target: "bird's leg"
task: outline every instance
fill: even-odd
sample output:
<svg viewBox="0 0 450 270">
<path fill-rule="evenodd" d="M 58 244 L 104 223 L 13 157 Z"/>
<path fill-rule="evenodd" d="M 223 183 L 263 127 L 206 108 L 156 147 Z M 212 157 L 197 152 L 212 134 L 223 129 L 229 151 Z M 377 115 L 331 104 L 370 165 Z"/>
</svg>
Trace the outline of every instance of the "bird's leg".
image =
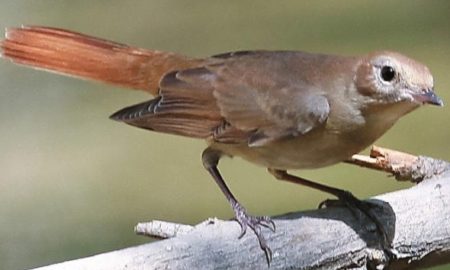
<svg viewBox="0 0 450 270">
<path fill-rule="evenodd" d="M 268 216 L 252 216 L 248 214 L 245 208 L 241 205 L 228 188 L 217 167 L 219 160 L 222 155 L 222 152 L 209 148 L 208 148 L 203 152 L 202 157 L 203 165 L 213 178 L 229 202 L 234 212 L 236 221 L 241 225 L 241 233 L 239 238 L 242 238 L 245 234 L 248 227 L 253 230 L 258 239 L 261 248 L 264 252 L 268 263 L 270 264 L 272 257 L 272 252 L 267 243 L 261 231 L 262 226 L 275 231 L 275 224 Z"/>
<path fill-rule="evenodd" d="M 384 247 L 389 247 L 387 234 L 382 224 L 378 218 L 371 212 L 371 206 L 366 202 L 362 201 L 357 198 L 350 192 L 314 182 L 297 176 L 292 175 L 288 173 L 284 170 L 280 170 L 269 168 L 268 171 L 278 179 L 289 182 L 302 185 L 322 191 L 331 194 L 335 196 L 347 207 L 354 213 L 359 210 L 371 220 L 376 226 L 378 232 L 382 238 L 382 242 Z M 324 202 L 326 203 L 321 203 L 320 206 L 325 206 L 330 200 Z"/>
</svg>

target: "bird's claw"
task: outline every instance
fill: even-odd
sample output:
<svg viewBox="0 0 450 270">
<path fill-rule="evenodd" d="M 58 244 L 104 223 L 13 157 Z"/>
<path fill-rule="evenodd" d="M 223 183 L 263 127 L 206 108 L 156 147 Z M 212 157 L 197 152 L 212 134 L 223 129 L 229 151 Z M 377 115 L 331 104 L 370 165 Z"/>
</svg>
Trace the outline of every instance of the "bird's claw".
<svg viewBox="0 0 450 270">
<path fill-rule="evenodd" d="M 269 265 L 272 260 L 272 252 L 267 244 L 266 240 L 261 231 L 261 228 L 264 227 L 269 229 L 273 232 L 275 232 L 276 228 L 275 224 L 270 217 L 266 216 L 254 216 L 248 215 L 245 209 L 240 204 L 236 204 L 233 208 L 235 213 L 235 219 L 239 224 L 241 228 L 241 232 L 238 238 L 241 239 L 246 233 L 248 228 L 252 229 L 256 236 L 258 240 L 260 247 L 264 251 L 267 261 Z"/>
<path fill-rule="evenodd" d="M 328 199 L 324 201 L 319 204 L 319 208 L 324 208 L 340 206 L 344 206 L 348 208 L 351 212 L 355 218 L 360 219 L 359 213 L 362 213 L 374 223 L 378 232 L 384 241 L 382 242 L 384 247 L 389 247 L 388 237 L 387 233 L 384 228 L 384 227 L 378 218 L 371 211 L 373 204 L 368 202 L 362 201 L 357 198 L 351 193 L 343 190 L 337 194 L 338 200 L 334 200 Z"/>
<path fill-rule="evenodd" d="M 361 203 L 365 204 L 365 202 L 361 201 L 353 196 L 351 193 L 345 191 L 345 193 L 349 193 L 344 195 L 343 195 L 337 199 L 327 199 L 323 201 L 319 204 L 318 209 L 330 208 L 335 207 L 344 207 L 348 208 L 356 219 L 360 219 L 360 213 L 363 212 L 363 214 L 367 215 L 364 211 L 359 208 L 359 207 L 355 206 L 353 200 L 355 199 L 359 201 Z M 368 210 L 371 207 L 367 207 Z M 350 196 L 347 195 L 350 194 Z"/>
</svg>

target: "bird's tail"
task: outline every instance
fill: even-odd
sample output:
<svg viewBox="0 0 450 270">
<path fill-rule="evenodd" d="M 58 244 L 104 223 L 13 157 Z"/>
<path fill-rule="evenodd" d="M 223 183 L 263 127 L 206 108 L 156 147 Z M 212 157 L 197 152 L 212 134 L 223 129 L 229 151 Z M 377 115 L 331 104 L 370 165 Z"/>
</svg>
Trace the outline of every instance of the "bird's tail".
<svg viewBox="0 0 450 270">
<path fill-rule="evenodd" d="M 126 87 L 143 90 L 156 96 L 160 79 L 170 71 L 197 66 L 201 60 L 192 59 L 178 54 L 166 52 L 136 48 L 74 32 L 60 29 L 36 26 L 24 26 L 20 28 L 10 28 L 6 29 L 5 39 L 0 42 L 0 48 L 3 57 L 11 60 L 16 63 L 55 72 L 87 79 L 91 79 Z"/>
</svg>

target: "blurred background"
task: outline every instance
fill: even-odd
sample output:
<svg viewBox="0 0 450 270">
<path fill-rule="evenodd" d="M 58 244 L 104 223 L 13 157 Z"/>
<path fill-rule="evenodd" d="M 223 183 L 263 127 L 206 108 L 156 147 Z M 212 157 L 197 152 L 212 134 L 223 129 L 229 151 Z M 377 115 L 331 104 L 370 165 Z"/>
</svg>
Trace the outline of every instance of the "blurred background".
<svg viewBox="0 0 450 270">
<path fill-rule="evenodd" d="M 206 143 L 192 139 L 153 133 L 108 120 L 110 114 L 121 108 L 151 98 L 146 94 L 29 69 L 0 61 L 0 269 L 21 269 L 40 266 L 126 247 L 151 241 L 132 232 L 136 222 L 157 219 L 190 224 L 195 224 L 209 217 L 232 218 L 232 211 L 214 182 L 203 169 L 199 158 Z M 346 6 L 337 1 L 132 1 L 32 1 L 3 1 L 0 11 L 0 27 L 27 25 L 43 25 L 64 28 L 136 46 L 177 52 L 193 56 L 206 56 L 227 51 L 251 49 L 281 49 L 351 55 L 384 49 L 399 51 L 428 65 L 434 74 L 436 92 L 450 104 L 450 1 L 346 1 Z M 237 158 L 222 160 L 221 170 L 235 194 L 253 214 L 274 215 L 316 207 L 327 195 L 305 188 L 274 180 L 264 169 Z M 450 106 L 442 108 L 428 106 L 406 116 L 376 143 L 381 146 L 449 160 Z M 347 165 L 339 165 L 318 170 L 295 172 L 305 177 L 352 191 L 361 198 L 404 188 L 409 184 L 397 183 L 384 174 Z"/>
</svg>

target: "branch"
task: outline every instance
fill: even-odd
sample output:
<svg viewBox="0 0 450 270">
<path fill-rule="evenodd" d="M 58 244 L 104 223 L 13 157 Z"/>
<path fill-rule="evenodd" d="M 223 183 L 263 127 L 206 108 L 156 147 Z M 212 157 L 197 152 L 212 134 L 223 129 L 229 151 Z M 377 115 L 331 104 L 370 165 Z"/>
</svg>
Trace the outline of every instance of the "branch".
<svg viewBox="0 0 450 270">
<path fill-rule="evenodd" d="M 373 209 L 387 230 L 392 248 L 389 252 L 384 251 L 380 246 L 375 226 L 362 215 L 354 216 L 348 209 L 339 207 L 287 214 L 275 218 L 277 231 L 272 234 L 269 230 L 263 231 L 273 252 L 273 259 L 270 269 L 405 269 L 450 263 L 450 172 L 448 163 L 428 158 L 411 156 L 409 165 L 399 166 L 410 172 L 422 172 L 422 178 L 413 173 L 408 173 L 411 181 L 425 180 L 411 188 L 375 197 L 368 200 L 377 206 Z M 249 232 L 241 239 L 237 239 L 241 229 L 236 222 L 211 219 L 195 226 L 183 225 L 159 221 L 140 224 L 135 228 L 138 233 L 169 239 L 40 268 L 42 270 L 81 269 L 267 269 L 267 263 L 254 235 Z M 369 165 L 393 173 L 395 166 L 391 166 L 397 159 L 390 155 L 384 165 Z M 363 165 L 358 156 L 352 158 L 351 164 Z M 375 163 L 366 157 L 363 162 Z M 383 153 L 393 153 L 392 150 L 382 149 L 388 151 Z M 398 157 L 404 158 L 403 152 Z"/>
<path fill-rule="evenodd" d="M 406 153 L 380 147 L 376 146 L 373 146 L 369 156 L 359 155 L 353 155 L 351 159 L 344 161 L 347 163 L 390 173 L 395 176 L 396 179 L 400 181 L 409 181 L 417 183 L 424 179 L 428 179 L 436 175 L 440 175 L 444 172 L 450 169 L 448 162 L 423 156 L 416 156 Z"/>
</svg>

